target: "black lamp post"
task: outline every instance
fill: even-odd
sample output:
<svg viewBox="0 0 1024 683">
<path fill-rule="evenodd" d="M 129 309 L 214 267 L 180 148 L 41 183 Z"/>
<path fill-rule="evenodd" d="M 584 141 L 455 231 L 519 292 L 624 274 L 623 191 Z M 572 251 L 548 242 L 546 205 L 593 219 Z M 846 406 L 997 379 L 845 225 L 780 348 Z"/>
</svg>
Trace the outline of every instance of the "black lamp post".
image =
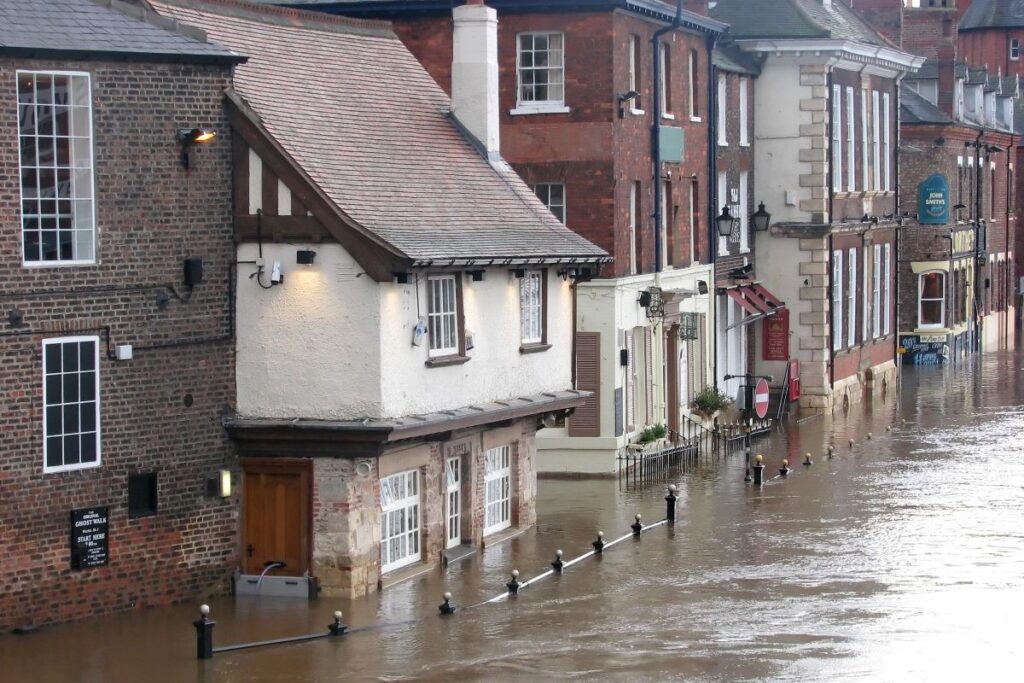
<svg viewBox="0 0 1024 683">
<path fill-rule="evenodd" d="M 767 231 L 770 225 L 771 215 L 766 210 L 763 202 L 759 202 L 758 210 L 750 216 L 755 231 Z"/>
<path fill-rule="evenodd" d="M 736 220 L 731 214 L 728 206 L 723 206 L 721 214 L 715 219 L 718 233 L 722 237 L 727 237 L 732 234 Z"/>
</svg>

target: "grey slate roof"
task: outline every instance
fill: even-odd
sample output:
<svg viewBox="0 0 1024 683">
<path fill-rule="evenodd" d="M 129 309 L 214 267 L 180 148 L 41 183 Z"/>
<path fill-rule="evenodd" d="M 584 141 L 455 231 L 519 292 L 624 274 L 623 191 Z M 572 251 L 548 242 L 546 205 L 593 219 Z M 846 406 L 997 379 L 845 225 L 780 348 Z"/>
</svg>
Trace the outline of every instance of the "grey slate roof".
<svg viewBox="0 0 1024 683">
<path fill-rule="evenodd" d="M 82 58 L 112 56 L 122 58 L 129 55 L 147 60 L 232 63 L 245 60 L 239 54 L 207 41 L 199 31 L 181 27 L 138 6 L 115 1 L 91 0 L 0 0 L 0 54 L 14 54 L 24 56 L 74 56 Z"/>
<path fill-rule="evenodd" d="M 776 38 L 780 39 L 825 38 L 848 40 L 874 45 L 892 46 L 878 34 L 841 0 L 834 0 L 830 8 L 825 8 L 819 0 L 719 0 L 710 11 L 712 17 L 730 25 L 729 35 L 738 39 Z"/>
<path fill-rule="evenodd" d="M 384 22 L 340 18 L 319 13 L 255 5 L 239 0 L 149 0 L 161 14 L 203 28 L 215 41 L 247 52 L 249 60 L 235 69 L 234 90 L 258 116 L 263 127 L 330 200 L 357 224 L 417 264 L 455 259 L 549 259 L 608 260 L 607 253 L 561 224 L 506 162 L 489 163 L 451 120 L 449 98 Z"/>
<path fill-rule="evenodd" d="M 974 0 L 959 21 L 959 31 L 1024 27 L 1024 0 Z"/>
<path fill-rule="evenodd" d="M 953 123 L 953 119 L 915 91 L 909 88 L 900 88 L 900 124 L 948 124 Z"/>
<path fill-rule="evenodd" d="M 715 46 L 712 59 L 713 63 L 718 69 L 729 72 L 753 75 L 759 75 L 761 68 L 759 61 L 752 55 L 742 50 L 726 37 Z"/>
</svg>

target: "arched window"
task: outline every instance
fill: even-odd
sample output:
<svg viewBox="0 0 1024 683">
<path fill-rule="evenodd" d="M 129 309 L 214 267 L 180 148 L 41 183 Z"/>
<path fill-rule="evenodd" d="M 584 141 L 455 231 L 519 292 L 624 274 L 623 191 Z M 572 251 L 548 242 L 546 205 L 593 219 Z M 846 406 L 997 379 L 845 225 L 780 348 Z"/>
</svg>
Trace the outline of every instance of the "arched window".
<svg viewBox="0 0 1024 683">
<path fill-rule="evenodd" d="M 919 274 L 919 317 L 918 326 L 922 328 L 945 326 L 945 305 L 946 273 L 939 271 L 932 271 Z"/>
</svg>

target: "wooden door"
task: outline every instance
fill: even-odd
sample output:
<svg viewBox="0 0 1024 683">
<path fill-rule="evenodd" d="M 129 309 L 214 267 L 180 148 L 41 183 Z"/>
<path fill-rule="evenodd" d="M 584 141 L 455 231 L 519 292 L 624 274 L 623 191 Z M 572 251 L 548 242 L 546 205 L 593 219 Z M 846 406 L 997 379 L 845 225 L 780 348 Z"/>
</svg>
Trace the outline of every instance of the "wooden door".
<svg viewBox="0 0 1024 683">
<path fill-rule="evenodd" d="M 252 462 L 243 462 L 244 484 L 243 522 L 244 526 L 243 553 L 245 573 L 259 575 L 270 562 L 282 562 L 285 566 L 274 568 L 268 574 L 300 576 L 310 568 L 311 461 L 281 461 Z"/>
</svg>

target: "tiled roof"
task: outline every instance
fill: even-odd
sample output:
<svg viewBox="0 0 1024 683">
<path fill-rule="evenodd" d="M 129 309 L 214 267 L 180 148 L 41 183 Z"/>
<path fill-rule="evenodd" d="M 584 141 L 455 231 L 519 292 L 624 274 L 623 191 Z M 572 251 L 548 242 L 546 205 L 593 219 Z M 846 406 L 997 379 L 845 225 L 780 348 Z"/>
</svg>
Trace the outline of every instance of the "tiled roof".
<svg viewBox="0 0 1024 683">
<path fill-rule="evenodd" d="M 201 32 L 181 27 L 136 5 L 132 5 L 112 0 L 0 0 L 0 53 L 34 56 L 74 56 L 78 57 L 113 56 L 120 58 L 130 55 L 147 59 L 234 63 L 245 58 L 218 45 L 207 42 Z"/>
<path fill-rule="evenodd" d="M 960 31 L 994 28 L 994 29 L 1024 27 L 1024 0 L 973 0 L 961 19 L 958 27 Z"/>
<path fill-rule="evenodd" d="M 357 223 L 415 262 L 453 259 L 554 258 L 605 259 L 607 254 L 560 223 L 505 162 L 488 162 L 450 119 L 450 100 L 385 23 L 347 19 L 302 11 L 258 6 L 238 0 L 150 0 L 160 13 L 206 30 L 213 40 L 246 52 L 250 60 L 235 70 L 234 88 L 259 117 L 264 128 L 317 185 L 324 194 Z"/>
<path fill-rule="evenodd" d="M 821 38 L 848 40 L 874 45 L 891 46 L 841 0 L 834 0 L 828 9 L 818 0 L 719 0 L 710 11 L 712 17 L 730 25 L 730 36 L 739 39 L 774 38 L 786 39 Z"/>
<path fill-rule="evenodd" d="M 953 119 L 948 116 L 937 107 L 915 91 L 909 88 L 900 88 L 900 101 L 901 109 L 900 120 L 901 124 L 946 124 L 953 123 Z"/>
<path fill-rule="evenodd" d="M 760 73 L 760 65 L 757 59 L 752 55 L 743 51 L 731 41 L 723 38 L 715 47 L 713 53 L 713 63 L 718 69 L 729 72 L 756 75 Z"/>
</svg>

